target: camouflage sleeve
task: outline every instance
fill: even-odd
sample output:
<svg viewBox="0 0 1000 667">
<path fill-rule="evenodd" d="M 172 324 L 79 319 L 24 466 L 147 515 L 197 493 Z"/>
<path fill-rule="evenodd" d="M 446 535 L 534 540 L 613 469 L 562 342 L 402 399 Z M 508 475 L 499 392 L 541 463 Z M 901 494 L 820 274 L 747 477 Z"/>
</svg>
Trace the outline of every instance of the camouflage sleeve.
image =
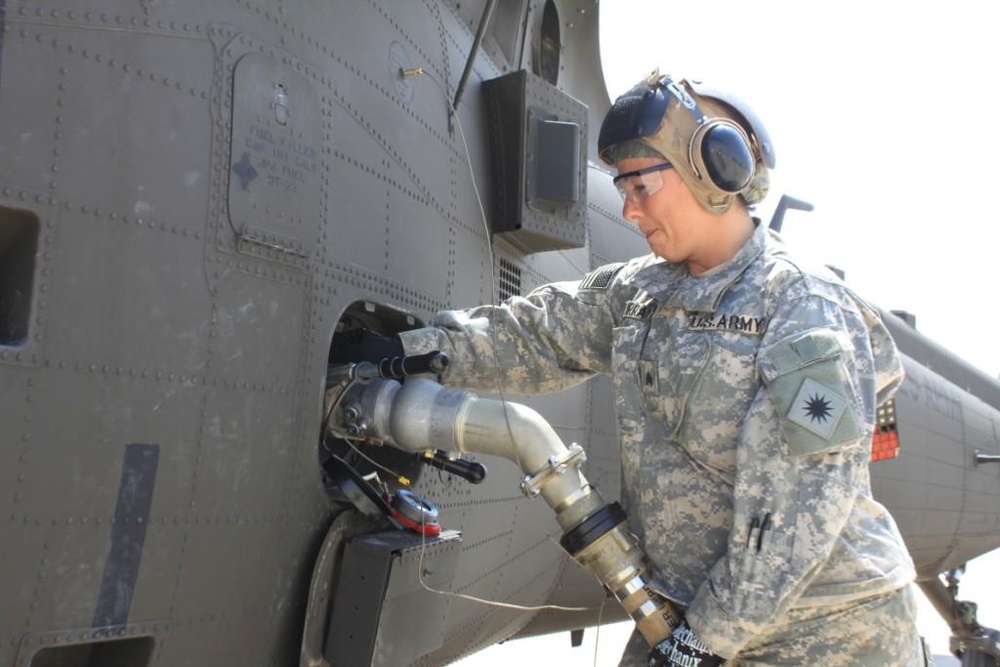
<svg viewBox="0 0 1000 667">
<path fill-rule="evenodd" d="M 815 295 L 785 303 L 774 315 L 758 354 L 758 370 L 762 381 L 741 429 L 737 452 L 733 524 L 726 554 L 714 565 L 687 612 L 690 625 L 713 651 L 728 658 L 736 655 L 747 642 L 777 621 L 796 602 L 830 555 L 860 493 L 866 492 L 869 441 L 873 424 L 877 385 L 882 384 L 874 367 L 873 343 L 865 316 L 859 311 Z"/>
<path fill-rule="evenodd" d="M 872 352 L 874 367 L 874 378 L 876 389 L 876 406 L 880 406 L 892 397 L 904 380 L 904 369 L 895 343 L 877 311 L 872 308 L 863 308 L 862 312 L 871 333 Z"/>
<path fill-rule="evenodd" d="M 465 310 L 440 311 L 428 328 L 405 332 L 400 335 L 407 354 L 417 354 L 437 349 L 448 353 L 451 363 L 444 379 L 447 384 L 485 391 L 501 390 L 519 393 L 541 393 L 555 391 L 575 385 L 595 374 L 609 372 L 613 325 L 613 278 L 622 265 L 613 265 L 611 272 L 607 267 L 590 273 L 582 281 L 553 283 L 538 288 L 525 297 L 512 297 L 499 306 L 482 306 Z"/>
</svg>

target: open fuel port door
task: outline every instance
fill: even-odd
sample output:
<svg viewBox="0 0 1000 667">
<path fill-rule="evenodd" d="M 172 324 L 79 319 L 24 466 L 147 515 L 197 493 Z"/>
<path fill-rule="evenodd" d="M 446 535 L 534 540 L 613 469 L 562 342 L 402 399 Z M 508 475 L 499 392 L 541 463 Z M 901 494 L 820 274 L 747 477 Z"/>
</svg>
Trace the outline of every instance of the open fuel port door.
<svg viewBox="0 0 1000 667">
<path fill-rule="evenodd" d="M 408 531 L 391 531 L 358 535 L 345 544 L 330 616 L 324 653 L 326 661 L 334 667 L 365 665 L 395 665 L 410 664 L 443 644 L 451 596 L 436 594 L 426 589 L 449 590 L 455 573 L 461 544 L 459 531 L 445 530 L 434 538 Z"/>
</svg>

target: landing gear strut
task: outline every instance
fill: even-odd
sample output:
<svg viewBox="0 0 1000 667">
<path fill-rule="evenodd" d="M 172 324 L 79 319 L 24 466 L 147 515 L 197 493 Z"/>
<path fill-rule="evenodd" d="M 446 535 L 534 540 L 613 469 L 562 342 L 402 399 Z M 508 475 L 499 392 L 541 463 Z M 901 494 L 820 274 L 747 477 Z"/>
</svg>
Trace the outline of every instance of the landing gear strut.
<svg viewBox="0 0 1000 667">
<path fill-rule="evenodd" d="M 950 570 L 944 574 L 947 585 L 938 578 L 918 582 L 924 593 L 951 628 L 950 649 L 953 654 L 961 659 L 962 667 L 1000 667 L 1000 631 L 983 626 L 977 622 L 977 606 L 974 602 L 958 600 L 958 585 L 962 570 Z"/>
</svg>

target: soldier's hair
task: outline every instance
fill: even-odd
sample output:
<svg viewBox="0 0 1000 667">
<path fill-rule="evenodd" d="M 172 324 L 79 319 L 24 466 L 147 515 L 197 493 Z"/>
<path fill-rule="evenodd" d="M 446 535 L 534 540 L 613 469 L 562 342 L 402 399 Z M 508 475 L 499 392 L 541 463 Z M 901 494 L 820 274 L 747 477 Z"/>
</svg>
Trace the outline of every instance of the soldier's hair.
<svg viewBox="0 0 1000 667">
<path fill-rule="evenodd" d="M 609 146 L 605 151 L 605 155 L 612 163 L 616 163 L 623 159 L 645 157 L 657 157 L 666 160 L 665 156 L 639 139 L 631 139 Z"/>
</svg>

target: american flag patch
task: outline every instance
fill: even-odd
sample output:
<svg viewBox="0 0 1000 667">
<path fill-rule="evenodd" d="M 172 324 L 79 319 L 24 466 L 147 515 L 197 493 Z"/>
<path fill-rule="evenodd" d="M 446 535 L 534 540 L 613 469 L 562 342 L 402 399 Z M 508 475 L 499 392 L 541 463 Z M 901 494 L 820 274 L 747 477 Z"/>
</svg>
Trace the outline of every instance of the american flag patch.
<svg viewBox="0 0 1000 667">
<path fill-rule="evenodd" d="M 616 264 L 609 264 L 587 274 L 580 283 L 579 290 L 606 290 L 609 286 L 614 276 L 624 267 L 624 263 L 618 263 Z"/>
</svg>

